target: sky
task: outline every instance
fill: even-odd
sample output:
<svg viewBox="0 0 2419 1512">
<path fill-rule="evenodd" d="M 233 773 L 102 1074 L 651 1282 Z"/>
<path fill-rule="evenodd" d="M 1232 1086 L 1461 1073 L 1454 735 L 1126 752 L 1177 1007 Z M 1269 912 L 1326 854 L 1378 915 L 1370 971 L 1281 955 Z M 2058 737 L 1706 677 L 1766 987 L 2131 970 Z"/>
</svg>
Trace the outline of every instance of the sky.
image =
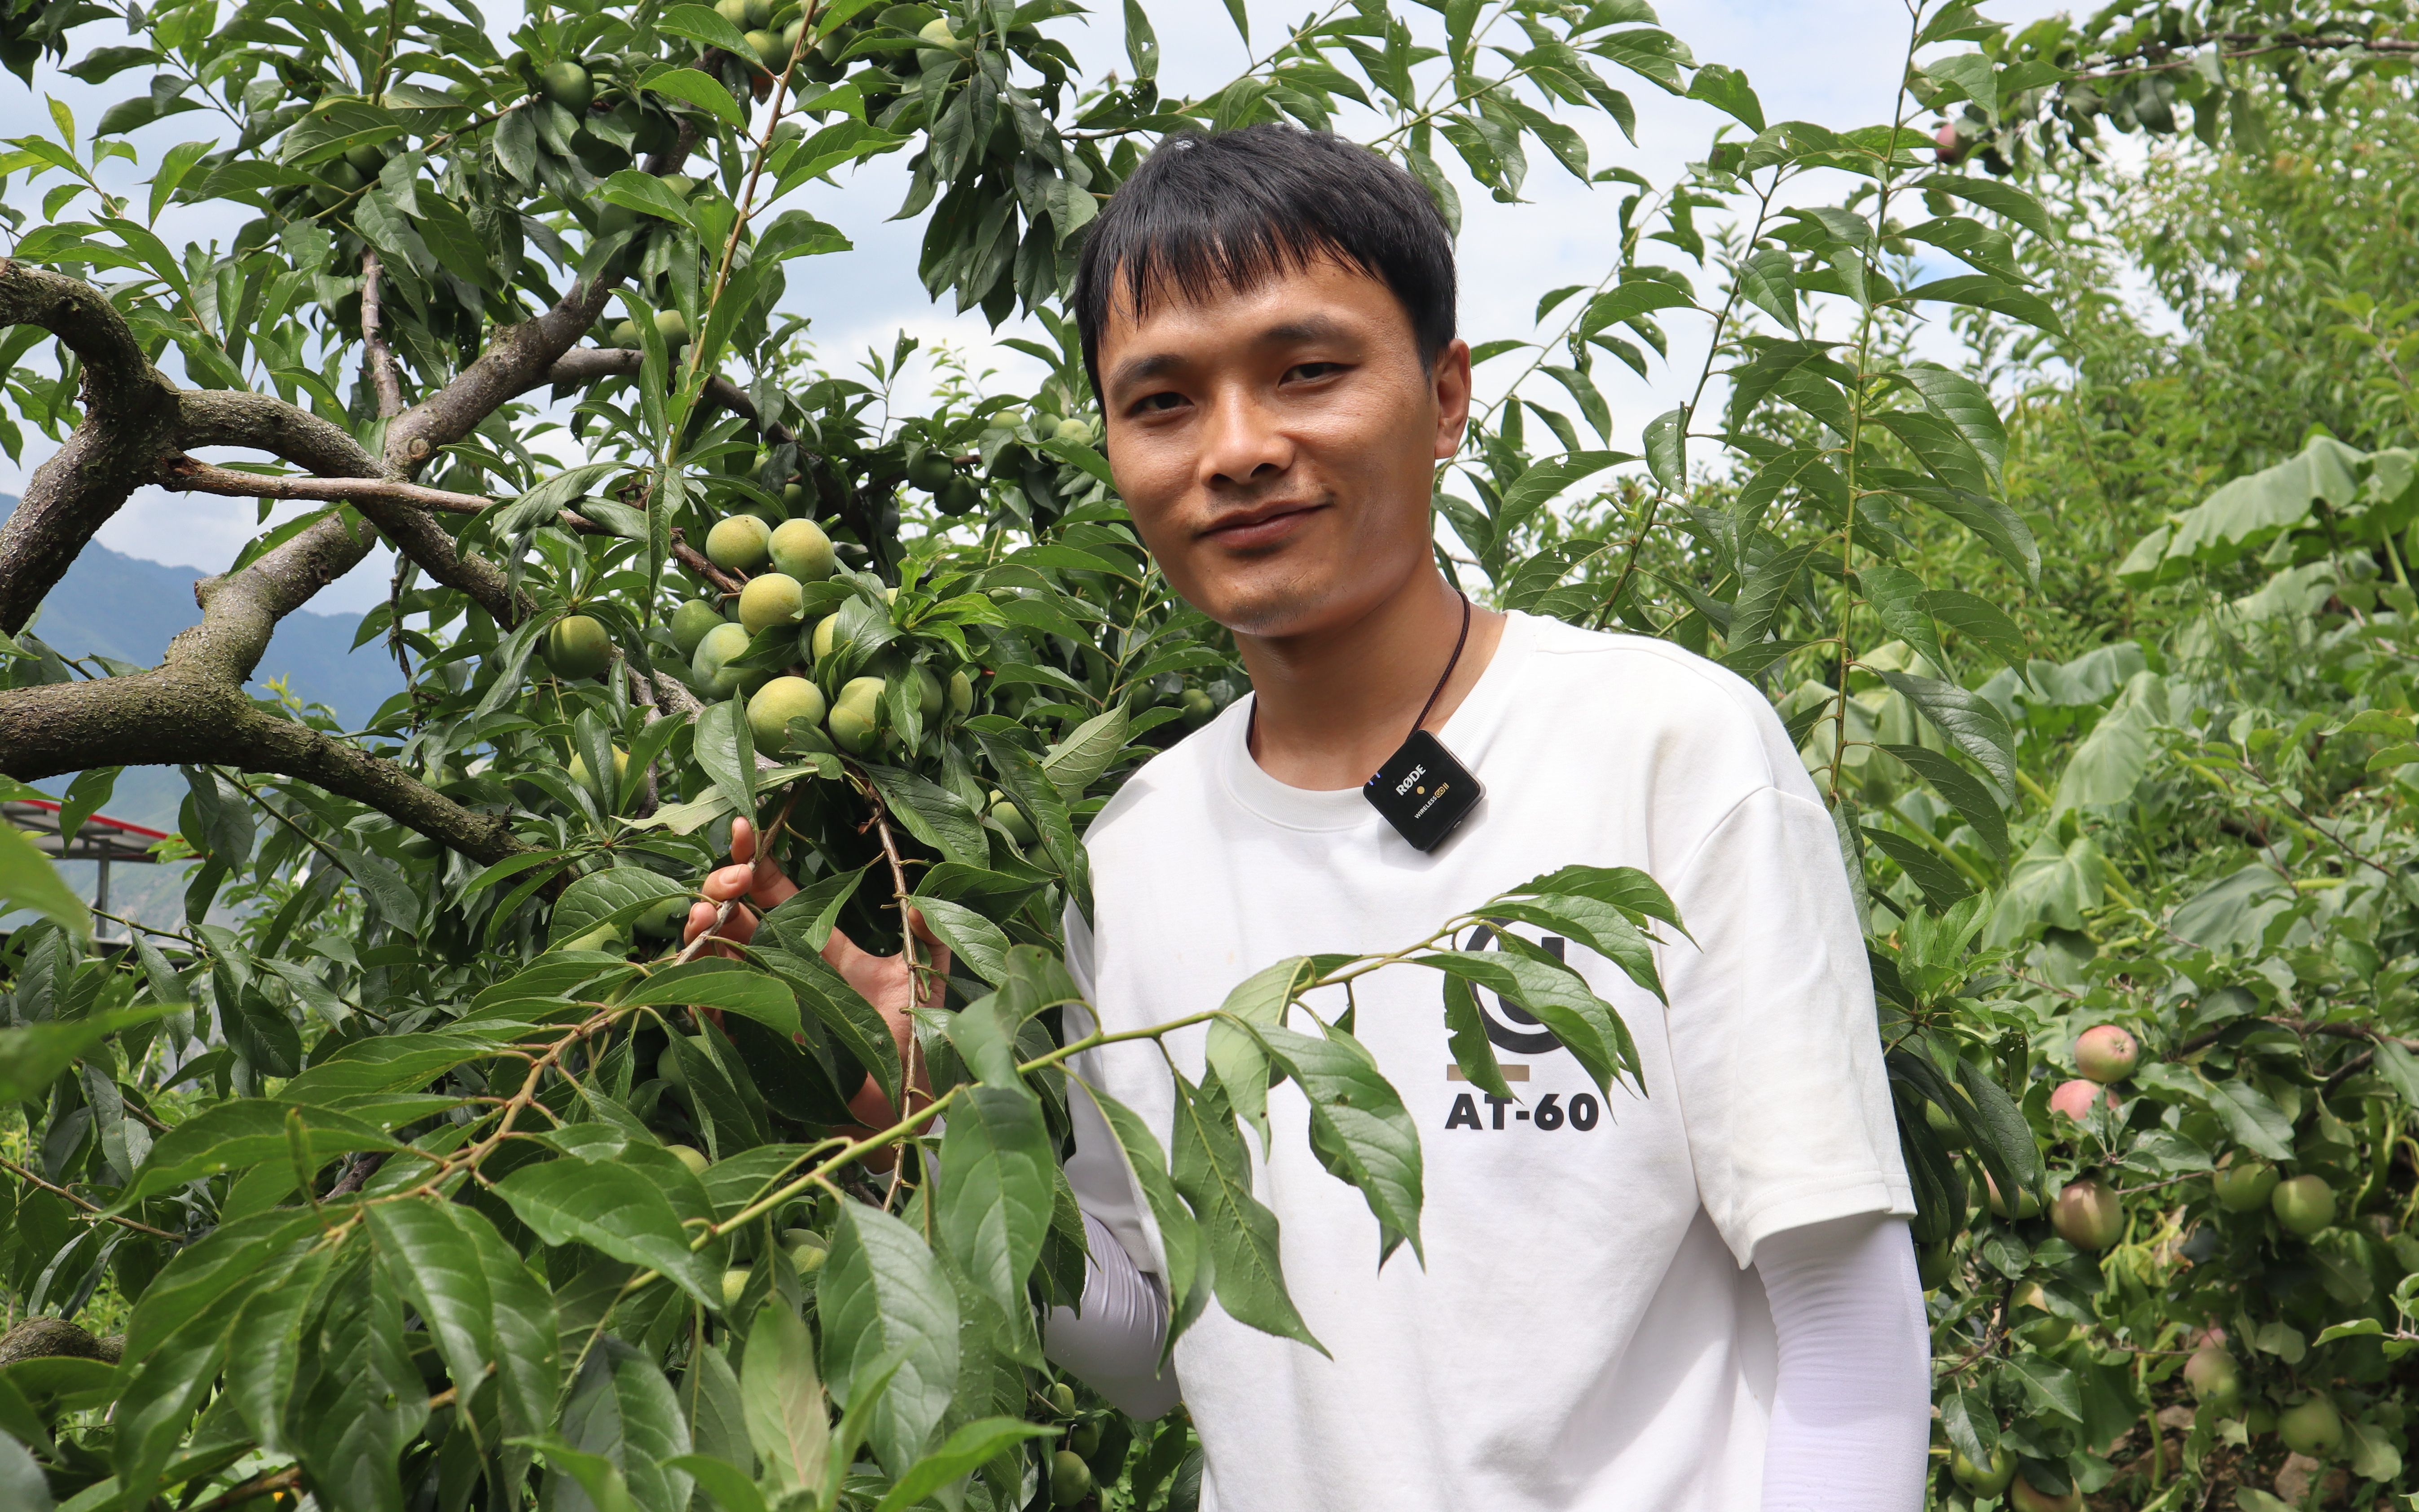
<svg viewBox="0 0 2419 1512">
<path fill-rule="evenodd" d="M 793 265 L 784 307 L 809 316 L 824 361 L 839 368 L 872 347 L 886 351 L 901 330 L 965 352 L 976 371 L 997 369 L 997 386 L 1021 392 L 1039 365 L 994 342 L 1020 332 L 1017 321 L 993 332 L 978 313 L 960 316 L 931 301 L 915 274 L 921 224 L 889 222 L 905 191 L 904 156 L 869 162 L 833 185 L 811 185 L 789 201 L 840 228 L 854 250 Z M 1662 22 L 1703 60 L 1740 68 L 1757 88 L 1767 120 L 1804 119 L 1841 129 L 1882 121 L 1892 107 L 1908 17 L 1892 0 L 1685 0 L 1662 8 Z M 1463 180 L 1464 224 L 1458 245 L 1463 334 L 1472 341 L 1530 335 L 1537 296 L 1559 285 L 1595 283 L 1609 266 L 1622 186 L 1587 187 L 1534 150 L 1522 204 L 1500 205 Z M 143 489 L 98 533 L 100 543 L 137 558 L 222 571 L 258 527 L 253 501 Z M 1671 98 L 1641 80 L 1626 88 L 1638 109 L 1637 144 L 1626 143 L 1608 121 L 1586 126 L 1594 166 L 1626 165 L 1661 186 L 1702 155 L 1723 116 L 1702 103 Z M 1240 71 L 1250 56 L 1221 5 L 1210 0 L 1146 0 L 1162 48 L 1163 94 L 1205 94 Z M 1704 349 L 1695 331 L 1670 320 L 1672 362 L 1643 381 L 1615 362 L 1597 369 L 1614 421 L 1613 447 L 1635 453 L 1643 422 L 1682 399 Z M 46 66 L 30 90 L 12 75 L 0 75 L 0 118 L 13 134 L 43 129 L 47 96 L 64 102 L 87 130 L 108 104 L 143 87 L 139 70 L 90 87 Z M 1096 0 L 1097 25 L 1063 21 L 1055 26 L 1093 75 L 1125 66 L 1117 5 Z M 393 562 L 381 551 L 313 602 L 318 611 L 359 610 L 384 598 Z M 129 186 L 148 176 L 150 162 L 208 117 L 193 114 L 146 126 L 134 138 L 146 162 L 141 175 L 114 162 L 108 176 Z M 169 242 L 230 235 L 238 222 L 172 208 L 160 225 Z M 32 432 L 21 465 L 0 455 L 0 492 L 14 493 L 55 447 Z M 1253 39 L 1265 48 L 1302 5 L 1251 0 Z M 2041 0 L 2003 0 L 1986 12 L 2017 26 L 2061 8 Z M 72 54 L 122 40 L 113 22 L 75 33 Z M 1478 373 L 1482 400 L 1523 360 L 1516 355 Z M 1418 7 L 1402 7 L 1419 26 L 1435 19 Z"/>
</svg>

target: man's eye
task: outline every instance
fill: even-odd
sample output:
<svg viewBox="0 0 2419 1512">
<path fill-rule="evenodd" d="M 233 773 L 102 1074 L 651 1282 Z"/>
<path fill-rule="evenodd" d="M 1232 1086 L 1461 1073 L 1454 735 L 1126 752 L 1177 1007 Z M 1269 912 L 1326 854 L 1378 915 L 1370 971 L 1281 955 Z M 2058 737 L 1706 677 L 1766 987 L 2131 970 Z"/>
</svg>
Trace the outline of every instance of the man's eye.
<svg viewBox="0 0 2419 1512">
<path fill-rule="evenodd" d="M 1182 394 L 1173 392 L 1163 392 L 1148 395 L 1135 402 L 1132 409 L 1136 413 L 1163 412 L 1181 407 L 1186 402 Z"/>
<path fill-rule="evenodd" d="M 1287 371 L 1285 378 L 1287 381 L 1309 381 L 1332 376 L 1344 371 L 1344 365 L 1336 363 L 1315 362 L 1297 364 Z"/>
</svg>

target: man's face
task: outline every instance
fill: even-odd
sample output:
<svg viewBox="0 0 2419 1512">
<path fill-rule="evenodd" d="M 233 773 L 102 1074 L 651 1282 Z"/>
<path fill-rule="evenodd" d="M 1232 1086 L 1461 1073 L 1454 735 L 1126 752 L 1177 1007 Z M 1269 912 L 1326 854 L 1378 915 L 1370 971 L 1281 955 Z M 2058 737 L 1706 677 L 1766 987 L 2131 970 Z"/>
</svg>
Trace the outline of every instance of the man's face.
<svg viewBox="0 0 2419 1512">
<path fill-rule="evenodd" d="M 1351 623 L 1384 601 L 1430 558 L 1430 494 L 1435 463 L 1456 454 L 1469 411 L 1468 347 L 1455 341 L 1432 366 L 1422 363 L 1409 316 L 1385 284 L 1358 270 L 1322 259 L 1242 292 L 1225 291 L 1200 304 L 1164 296 L 1139 320 L 1122 298 L 1114 301 L 1098 347 L 1110 467 L 1144 541 L 1179 594 L 1213 620 L 1240 633 L 1278 640 Z"/>
</svg>

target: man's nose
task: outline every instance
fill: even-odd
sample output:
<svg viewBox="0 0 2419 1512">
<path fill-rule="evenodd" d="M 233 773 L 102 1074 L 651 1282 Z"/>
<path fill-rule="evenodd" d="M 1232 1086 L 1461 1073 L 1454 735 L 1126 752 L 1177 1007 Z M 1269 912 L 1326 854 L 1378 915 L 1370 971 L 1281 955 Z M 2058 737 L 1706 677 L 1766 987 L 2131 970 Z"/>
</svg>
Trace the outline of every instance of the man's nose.
<svg viewBox="0 0 2419 1512">
<path fill-rule="evenodd" d="M 1262 485 L 1287 471 L 1294 458 L 1294 447 L 1281 426 L 1276 410 L 1247 390 L 1239 388 L 1217 390 L 1210 402 L 1199 468 L 1202 484 L 1214 489 Z"/>
</svg>

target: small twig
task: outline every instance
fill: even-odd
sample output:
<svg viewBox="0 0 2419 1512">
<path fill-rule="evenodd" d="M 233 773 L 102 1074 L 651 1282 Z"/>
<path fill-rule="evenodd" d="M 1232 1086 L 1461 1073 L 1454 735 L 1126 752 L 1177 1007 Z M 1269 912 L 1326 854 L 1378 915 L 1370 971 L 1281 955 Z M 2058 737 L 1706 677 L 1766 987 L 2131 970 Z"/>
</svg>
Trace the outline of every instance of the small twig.
<svg viewBox="0 0 2419 1512">
<path fill-rule="evenodd" d="M 283 1470 L 265 1473 L 239 1485 L 214 1499 L 200 1505 L 193 1512 L 220 1512 L 223 1509 L 291 1489 L 299 1485 L 301 1473 L 300 1466 L 289 1466 Z"/>
<path fill-rule="evenodd" d="M 180 1243 L 185 1236 L 158 1228 L 123 1216 L 107 1212 L 99 1206 L 66 1187 L 52 1182 L 4 1157 L 0 1157 L 0 1169 L 5 1169 L 34 1185 L 69 1200 L 84 1210 L 89 1218 L 104 1219 L 126 1227 Z"/>
<path fill-rule="evenodd" d="M 674 527 L 670 532 L 673 557 L 727 595 L 737 595 L 745 586 L 745 579 L 726 572 L 686 543 L 683 528 Z"/>
<path fill-rule="evenodd" d="M 481 496 L 458 494 L 389 478 L 324 478 L 254 473 L 216 466 L 181 455 L 164 461 L 154 482 L 166 489 L 229 496 L 341 502 L 356 499 L 377 499 L 459 513 L 476 513 L 489 508 L 496 501 Z"/>
<path fill-rule="evenodd" d="M 363 363 L 376 393 L 379 419 L 390 419 L 402 412 L 405 407 L 393 355 L 381 333 L 380 279 L 381 266 L 375 248 L 363 253 L 361 324 L 363 335 L 364 355 Z"/>
</svg>

